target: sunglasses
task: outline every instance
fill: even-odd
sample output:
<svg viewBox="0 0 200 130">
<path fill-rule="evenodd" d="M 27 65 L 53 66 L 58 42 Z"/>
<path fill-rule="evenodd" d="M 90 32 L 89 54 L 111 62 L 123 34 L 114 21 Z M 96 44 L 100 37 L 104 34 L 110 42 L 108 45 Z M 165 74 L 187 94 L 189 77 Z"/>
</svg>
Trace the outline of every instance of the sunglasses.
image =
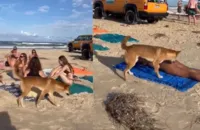
<svg viewBox="0 0 200 130">
<path fill-rule="evenodd" d="M 23 58 L 25 56 L 20 56 L 20 58 Z"/>
</svg>

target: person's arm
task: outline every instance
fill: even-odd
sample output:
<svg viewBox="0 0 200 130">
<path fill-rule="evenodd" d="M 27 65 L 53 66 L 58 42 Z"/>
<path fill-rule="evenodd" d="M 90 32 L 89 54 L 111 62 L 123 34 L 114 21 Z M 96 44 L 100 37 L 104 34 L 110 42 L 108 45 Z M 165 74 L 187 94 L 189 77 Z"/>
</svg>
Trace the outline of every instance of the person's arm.
<svg viewBox="0 0 200 130">
<path fill-rule="evenodd" d="M 41 70 L 39 73 L 40 76 L 44 78 L 46 78 L 47 77 L 43 71 Z"/>
<path fill-rule="evenodd" d="M 30 71 L 31 70 L 26 70 L 24 73 L 24 77 L 28 77 L 27 76 Z"/>
<path fill-rule="evenodd" d="M 28 66 L 27 64 L 25 65 L 24 65 L 23 69 L 23 73 L 25 73 Z"/>
<path fill-rule="evenodd" d="M 57 67 L 53 69 L 50 73 L 49 77 L 53 77 L 57 71 L 60 67 L 61 66 L 57 66 Z"/>
<path fill-rule="evenodd" d="M 196 2 L 195 6 L 197 14 L 200 13 L 200 11 L 198 7 L 198 3 Z"/>
<path fill-rule="evenodd" d="M 56 72 L 53 76 L 54 77 L 56 77 L 62 74 L 62 72 L 63 74 L 65 70 L 66 70 L 70 72 L 69 68 L 66 64 L 61 70 L 57 71 Z"/>
</svg>

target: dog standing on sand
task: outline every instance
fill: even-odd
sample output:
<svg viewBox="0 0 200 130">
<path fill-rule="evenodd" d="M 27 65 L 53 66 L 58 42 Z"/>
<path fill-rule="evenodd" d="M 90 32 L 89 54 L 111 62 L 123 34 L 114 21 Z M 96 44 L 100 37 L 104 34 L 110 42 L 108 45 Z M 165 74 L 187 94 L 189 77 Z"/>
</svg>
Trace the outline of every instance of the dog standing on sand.
<svg viewBox="0 0 200 130">
<path fill-rule="evenodd" d="M 181 51 L 177 51 L 161 47 L 156 46 L 142 45 L 135 45 L 127 46 L 126 44 L 131 37 L 130 36 L 126 36 L 122 41 L 121 43 L 121 47 L 124 51 L 125 49 L 125 54 L 124 58 L 127 65 L 126 69 L 124 71 L 124 78 L 126 81 L 127 77 L 127 76 L 128 71 L 130 75 L 134 75 L 133 74 L 130 70 L 133 66 L 134 67 L 137 62 L 139 57 L 143 58 L 151 62 L 152 62 L 154 69 L 155 73 L 156 73 L 158 78 L 163 78 L 159 73 L 160 63 L 167 60 L 173 62 L 176 58 L 180 52 Z"/>
<path fill-rule="evenodd" d="M 37 89 L 41 90 L 41 93 L 38 98 L 36 102 L 36 108 L 38 104 L 42 99 L 43 99 L 46 94 L 48 94 L 48 98 L 51 102 L 53 105 L 58 106 L 54 100 L 53 99 L 53 93 L 56 92 L 65 92 L 68 96 L 69 92 L 69 88 L 70 86 L 51 78 L 33 77 L 21 77 L 14 69 L 13 72 L 21 81 L 20 86 L 22 93 L 18 98 L 17 101 L 18 105 L 24 107 L 23 102 L 23 98 L 28 95 L 28 94 L 31 90 L 34 87 L 39 88 Z"/>
</svg>

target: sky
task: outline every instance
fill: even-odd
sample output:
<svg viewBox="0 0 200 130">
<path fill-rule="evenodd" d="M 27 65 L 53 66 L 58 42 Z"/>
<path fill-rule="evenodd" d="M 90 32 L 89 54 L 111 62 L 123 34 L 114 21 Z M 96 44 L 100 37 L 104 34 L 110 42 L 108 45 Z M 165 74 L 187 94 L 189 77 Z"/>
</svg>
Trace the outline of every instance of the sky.
<svg viewBox="0 0 200 130">
<path fill-rule="evenodd" d="M 69 39 L 72 39 L 82 34 L 92 34 L 92 0 L 0 0 L 0 40 L 17 41 L 23 41 L 23 40 L 27 41 L 31 40 L 32 41 L 65 41 Z"/>
</svg>

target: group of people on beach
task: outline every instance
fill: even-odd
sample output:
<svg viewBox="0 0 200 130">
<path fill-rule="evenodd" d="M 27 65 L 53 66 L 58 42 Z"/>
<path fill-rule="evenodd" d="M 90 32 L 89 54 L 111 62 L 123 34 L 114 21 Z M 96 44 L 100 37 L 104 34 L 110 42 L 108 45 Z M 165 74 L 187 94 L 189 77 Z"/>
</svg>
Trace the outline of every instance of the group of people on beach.
<svg viewBox="0 0 200 130">
<path fill-rule="evenodd" d="M 67 58 L 63 55 L 61 55 L 58 59 L 59 65 L 52 70 L 49 76 L 46 75 L 43 70 L 42 67 L 39 57 L 36 50 L 34 48 L 28 58 L 27 53 L 19 53 L 17 47 L 15 46 L 10 53 L 6 55 L 7 62 L 6 60 L 5 65 L 5 66 L 4 70 L 13 70 L 21 76 L 23 77 L 32 76 L 36 76 L 46 78 L 44 77 L 49 77 L 54 79 L 58 79 L 59 78 L 60 80 L 68 85 L 72 85 L 74 78 L 73 80 L 74 71 L 71 64 L 68 62 Z"/>
<path fill-rule="evenodd" d="M 199 7 L 199 5 L 197 0 L 189 0 L 187 5 L 185 7 L 185 11 L 188 15 L 188 24 L 191 24 L 191 19 L 192 17 L 195 25 L 197 20 L 196 18 L 196 15 L 199 11 L 200 13 L 199 9 L 198 5 Z M 177 12 L 180 13 L 182 12 L 182 2 L 183 4 L 182 0 L 178 0 L 177 7 L 178 5 Z M 180 20 L 180 15 L 178 15 L 178 19 Z"/>
</svg>

